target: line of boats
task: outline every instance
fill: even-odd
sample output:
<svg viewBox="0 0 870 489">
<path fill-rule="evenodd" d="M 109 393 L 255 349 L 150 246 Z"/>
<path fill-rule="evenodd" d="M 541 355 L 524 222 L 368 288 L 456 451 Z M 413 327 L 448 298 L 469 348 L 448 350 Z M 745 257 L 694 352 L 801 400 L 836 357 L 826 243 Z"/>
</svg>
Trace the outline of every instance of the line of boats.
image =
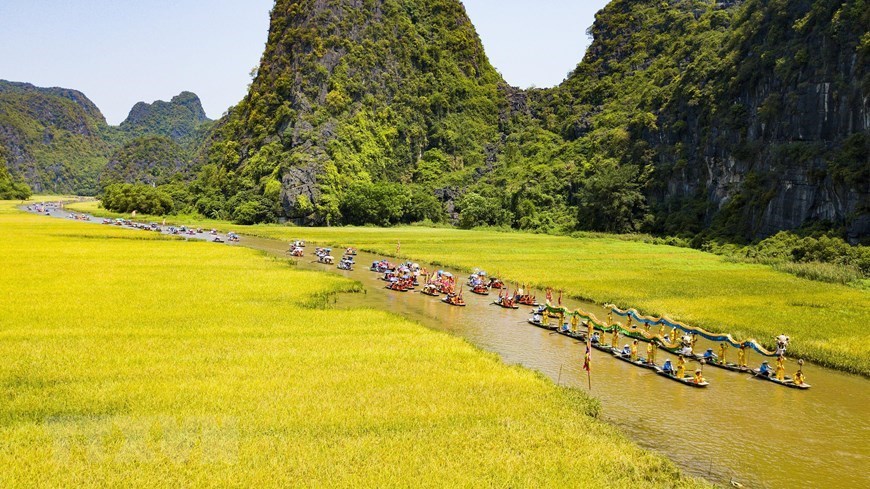
<svg viewBox="0 0 870 489">
<path fill-rule="evenodd" d="M 440 270 L 430 273 L 415 263 L 394 264 L 386 260 L 380 260 L 372 263 L 368 269 L 381 275 L 380 279 L 386 282 L 385 288 L 396 292 L 410 292 L 421 286 L 420 294 L 441 298 L 441 302 L 454 307 L 463 307 L 467 305 L 463 297 L 464 288 L 477 295 L 487 296 L 497 289 L 498 295 L 490 304 L 507 309 L 518 309 L 522 306 L 534 307 L 527 323 L 580 341 L 587 342 L 587 333 L 578 330 L 577 324 L 570 325 L 564 322 L 564 315 L 555 314 L 550 310 L 551 292 L 547 291 L 547 304 L 540 304 L 535 297 L 517 285 L 512 293 L 502 280 L 496 277 L 490 277 L 485 271 L 477 270 L 471 274 L 466 282 L 458 287 L 456 277 L 448 271 Z M 686 338 L 681 348 L 674 348 L 647 338 L 637 332 L 622 335 L 634 341 L 634 345 L 627 345 L 622 349 L 618 349 L 618 343 L 608 344 L 601 342 L 598 331 L 610 332 L 617 331 L 613 339 L 618 342 L 619 335 L 616 325 L 608 331 L 596 325 L 591 328 L 584 322 L 588 331 L 597 330 L 590 339 L 591 346 L 620 360 L 641 368 L 651 370 L 664 377 L 691 387 L 700 388 L 707 387 L 709 383 L 703 376 L 703 366 L 708 365 L 733 372 L 744 373 L 790 388 L 807 389 L 811 386 L 805 382 L 802 370 L 798 370 L 794 378 L 784 375 L 769 367 L 765 361 L 759 368 L 753 369 L 736 363 L 723 361 L 710 348 L 703 354 L 696 354 L 691 348 L 697 338 Z M 669 359 L 662 364 L 655 363 L 654 355 L 659 349 L 678 356 L 676 368 Z M 650 343 L 652 361 L 637 355 L 636 346 L 638 341 Z M 694 375 L 685 373 L 687 360 L 700 363 L 700 367 L 694 370 Z M 542 318 L 559 318 L 559 324 L 553 325 Z M 781 355 L 779 362 L 785 361 Z M 784 368 L 779 364 L 776 369 Z"/>
</svg>

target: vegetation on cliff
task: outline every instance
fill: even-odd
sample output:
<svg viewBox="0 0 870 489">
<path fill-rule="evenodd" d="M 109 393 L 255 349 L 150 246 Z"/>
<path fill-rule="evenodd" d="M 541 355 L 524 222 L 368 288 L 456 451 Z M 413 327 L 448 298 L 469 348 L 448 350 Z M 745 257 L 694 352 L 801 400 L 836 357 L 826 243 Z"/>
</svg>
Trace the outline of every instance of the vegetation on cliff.
<svg viewBox="0 0 870 489">
<path fill-rule="evenodd" d="M 483 225 L 562 233 L 584 230 L 700 235 L 696 247 L 711 239 L 746 241 L 818 222 L 855 241 L 868 233 L 868 141 L 866 124 L 867 42 L 863 34 L 869 12 L 863 0 L 706 2 L 694 0 L 668 2 L 614 0 L 598 14 L 590 33 L 595 38 L 585 58 L 563 84 L 553 89 L 520 91 L 507 86 L 490 65 L 460 2 L 453 0 L 368 0 L 362 10 L 350 1 L 279 0 L 273 10 L 268 45 L 247 97 L 219 125 L 203 159 L 208 164 L 189 204 L 208 216 L 234 216 L 239 206 L 252 201 L 262 222 L 285 218 L 316 224 L 388 224 L 412 221 L 423 215 L 435 222 L 448 218 L 464 227 Z M 775 186 L 783 177 L 794 184 L 783 189 Z M 425 208 L 404 204 L 410 196 Z"/>
</svg>

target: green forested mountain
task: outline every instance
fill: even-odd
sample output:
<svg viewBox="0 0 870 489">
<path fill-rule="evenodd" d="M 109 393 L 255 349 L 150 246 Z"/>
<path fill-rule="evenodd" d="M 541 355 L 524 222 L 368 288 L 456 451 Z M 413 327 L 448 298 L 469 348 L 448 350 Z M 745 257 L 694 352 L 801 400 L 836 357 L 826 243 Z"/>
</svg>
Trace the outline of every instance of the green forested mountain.
<svg viewBox="0 0 870 489">
<path fill-rule="evenodd" d="M 699 1 L 614 0 L 598 14 L 590 32 L 595 39 L 585 58 L 563 84 L 552 89 L 524 91 L 508 87 L 489 64 L 473 28 L 458 0 L 331 0 L 278 0 L 273 11 L 268 44 L 248 96 L 217 125 L 191 202 L 204 214 L 231 216 L 244 206 L 244 220 L 302 219 L 308 222 L 384 223 L 453 217 L 462 225 L 491 224 L 552 231 L 583 229 L 721 235 L 746 240 L 818 222 L 848 231 L 853 238 L 868 235 L 868 41 L 868 9 L 865 0 Z"/>
<path fill-rule="evenodd" d="M 94 194 L 97 190 L 97 178 L 111 151 L 107 138 L 109 130 L 104 117 L 96 106 L 79 91 L 57 88 L 38 88 L 29 84 L 0 81 L 0 145 L 5 148 L 6 165 L 13 176 L 21 177 L 37 192 L 74 192 L 84 194 Z"/>
<path fill-rule="evenodd" d="M 245 217 L 255 214 L 258 219 L 299 218 L 318 223 L 355 222 L 391 223 L 403 219 L 442 218 L 443 212 L 434 192 L 439 188 L 465 188 L 496 158 L 500 142 L 499 117 L 506 104 L 498 88 L 504 82 L 489 62 L 461 3 L 455 0 L 341 0 L 329 2 L 278 0 L 273 10 L 267 47 L 248 96 L 219 124 L 199 186 L 203 191 L 195 205 L 202 213 L 235 212 L 246 202 Z"/>
<path fill-rule="evenodd" d="M 183 92 L 168 101 L 157 101 L 152 104 L 141 102 L 137 103 L 131 110 L 128 116 L 120 125 L 121 132 L 128 138 L 134 138 L 153 135 L 167 137 L 187 148 L 195 147 L 203 138 L 209 127 L 211 122 L 207 117 L 202 107 L 201 102 L 196 94 L 189 92 Z"/>
<path fill-rule="evenodd" d="M 537 117 L 543 127 L 568 142 L 564 149 L 580 155 L 588 165 L 576 183 L 580 191 L 573 194 L 580 211 L 578 225 L 607 228 L 608 224 L 633 222 L 658 233 L 701 233 L 753 238 L 822 221 L 847 230 L 853 239 L 870 234 L 870 159 L 868 72 L 870 9 L 865 1 L 801 0 L 726 2 L 672 1 L 666 9 L 659 2 L 615 0 L 599 13 L 591 32 L 595 39 L 584 60 L 560 88 L 535 93 Z M 622 190 L 636 185 L 645 198 L 642 206 L 635 195 L 618 205 L 588 209 L 586 198 L 597 193 L 627 195 Z"/>
<path fill-rule="evenodd" d="M 40 88 L 29 84 L 0 81 L 0 145 L 3 155 L 5 173 L 17 182 L 24 181 L 36 192 L 96 195 L 104 185 L 100 184 L 101 176 L 111 159 L 113 168 L 110 177 L 127 176 L 130 183 L 138 182 L 137 176 L 143 177 L 142 183 L 154 183 L 148 174 L 158 168 L 163 176 L 169 160 L 163 159 L 166 147 L 172 146 L 173 157 L 171 166 L 175 168 L 179 150 L 183 155 L 181 168 L 188 169 L 191 163 L 190 153 L 204 138 L 210 124 L 203 111 L 198 96 L 186 91 L 169 102 L 158 101 L 151 105 L 141 103 L 136 105 L 120 128 L 109 126 L 99 109 L 82 92 L 60 88 Z M 147 144 L 149 134 L 172 138 L 171 143 Z M 158 159 L 148 159 L 147 151 L 160 149 L 153 154 Z M 184 145 L 186 150 L 182 152 L 179 145 Z"/>
<path fill-rule="evenodd" d="M 104 188 L 109 185 L 117 183 L 139 183 L 147 185 L 163 185 L 169 183 L 177 176 L 183 176 L 186 171 L 190 170 L 190 154 L 171 138 L 164 136 L 151 135 L 138 137 L 126 143 L 114 153 L 106 167 L 100 175 L 100 186 Z"/>
</svg>

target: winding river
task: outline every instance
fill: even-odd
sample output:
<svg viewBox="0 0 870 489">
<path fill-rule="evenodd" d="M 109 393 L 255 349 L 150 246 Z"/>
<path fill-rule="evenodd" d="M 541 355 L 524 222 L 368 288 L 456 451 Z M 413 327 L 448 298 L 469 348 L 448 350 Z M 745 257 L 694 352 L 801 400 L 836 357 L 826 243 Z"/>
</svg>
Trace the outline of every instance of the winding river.
<svg viewBox="0 0 870 489">
<path fill-rule="evenodd" d="M 787 388 L 743 374 L 707 367 L 703 373 L 711 384 L 707 389 L 692 389 L 594 350 L 592 354 L 591 394 L 600 399 L 602 418 L 620 427 L 634 442 L 669 457 L 684 471 L 722 485 L 753 487 L 806 487 L 847 488 L 870 487 L 870 472 L 865 468 L 870 460 L 870 380 L 807 363 L 803 369 L 812 388 L 805 391 Z M 493 298 L 466 293 L 467 308 L 445 306 L 439 299 L 414 292 L 402 293 L 386 290 L 378 275 L 368 270 L 368 264 L 381 257 L 362 252 L 357 256 L 358 269 L 350 272 L 313 262 L 310 243 L 306 257 L 298 259 L 298 268 L 334 272 L 363 283 L 366 294 L 348 294 L 338 297 L 336 307 L 386 309 L 431 328 L 460 336 L 482 349 L 497 353 L 507 363 L 534 369 L 563 385 L 588 390 L 586 372 L 582 369 L 584 346 L 572 339 L 526 324 L 529 308 L 508 311 L 489 304 Z M 244 236 L 240 244 L 286 258 L 287 242 Z M 578 307 L 606 318 L 607 310 L 594 304 L 567 300 L 563 304 L 572 309 Z M 750 366 L 761 361 L 759 355 L 749 354 Z M 68 218 L 66 213 L 55 209 L 51 216 Z M 787 373 L 794 373 L 794 360 L 787 362 Z M 565 447 L 564 459 L 570 460 L 571 447 Z M 672 355 L 659 351 L 659 362 Z M 701 340 L 695 351 L 710 347 Z M 204 234 L 194 238 L 208 239 Z M 461 282 L 464 274 L 456 274 Z"/>
</svg>

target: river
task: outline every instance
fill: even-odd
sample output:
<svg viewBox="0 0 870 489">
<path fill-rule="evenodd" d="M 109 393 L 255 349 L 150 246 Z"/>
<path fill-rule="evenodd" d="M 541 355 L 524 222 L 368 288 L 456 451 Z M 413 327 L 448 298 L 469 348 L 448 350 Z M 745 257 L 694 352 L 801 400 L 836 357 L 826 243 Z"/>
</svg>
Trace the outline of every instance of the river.
<svg viewBox="0 0 870 489">
<path fill-rule="evenodd" d="M 510 311 L 489 304 L 493 298 L 464 293 L 468 307 L 460 308 L 444 305 L 439 299 L 414 292 L 403 293 L 386 290 L 378 275 L 368 270 L 368 265 L 380 257 L 362 252 L 357 255 L 358 268 L 351 272 L 313 262 L 313 244 L 309 244 L 306 257 L 297 259 L 298 268 L 334 272 L 363 283 L 366 293 L 339 295 L 336 307 L 385 309 L 436 330 L 445 331 L 461 337 L 485 350 L 497 353 L 508 364 L 518 364 L 541 372 L 559 384 L 590 391 L 601 402 L 601 417 L 621 428 L 635 443 L 668 457 L 687 473 L 727 486 L 731 480 L 748 487 L 809 487 L 842 488 L 870 487 L 870 473 L 865 468 L 870 459 L 870 388 L 868 379 L 807 363 L 803 369 L 812 388 L 807 390 L 790 389 L 743 374 L 707 367 L 703 373 L 711 385 L 705 389 L 694 389 L 665 379 L 651 371 L 635 367 L 596 350 L 592 352 L 591 391 L 587 384 L 586 371 L 582 369 L 584 346 L 573 339 L 526 324 L 530 307 Z M 286 258 L 287 242 L 244 235 L 240 244 Z M 607 311 L 596 304 L 567 300 L 563 304 L 570 309 L 579 308 L 606 318 Z M 749 354 L 750 366 L 761 362 L 759 355 Z M 795 361 L 787 362 L 787 373 L 794 373 Z M 69 217 L 65 212 L 55 210 L 53 217 Z M 711 346 L 701 340 L 695 351 Z M 672 355 L 659 351 L 659 362 Z M 570 460 L 571 447 L 566 447 L 565 459 Z M 455 273 L 461 283 L 465 275 Z M 209 239 L 205 233 L 194 238 Z"/>
</svg>

